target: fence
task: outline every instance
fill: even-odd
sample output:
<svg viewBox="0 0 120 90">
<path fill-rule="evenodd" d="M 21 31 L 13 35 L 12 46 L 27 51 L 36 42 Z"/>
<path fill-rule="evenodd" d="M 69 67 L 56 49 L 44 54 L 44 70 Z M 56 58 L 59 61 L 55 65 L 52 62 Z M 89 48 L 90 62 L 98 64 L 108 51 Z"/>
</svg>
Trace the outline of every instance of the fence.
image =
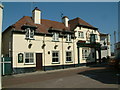
<svg viewBox="0 0 120 90">
<path fill-rule="evenodd" d="M 1 62 L 2 60 L 1 65 L 1 71 L 2 75 L 8 75 L 12 74 L 12 61 L 11 63 L 12 59 L 9 57 L 2 57 Z"/>
</svg>

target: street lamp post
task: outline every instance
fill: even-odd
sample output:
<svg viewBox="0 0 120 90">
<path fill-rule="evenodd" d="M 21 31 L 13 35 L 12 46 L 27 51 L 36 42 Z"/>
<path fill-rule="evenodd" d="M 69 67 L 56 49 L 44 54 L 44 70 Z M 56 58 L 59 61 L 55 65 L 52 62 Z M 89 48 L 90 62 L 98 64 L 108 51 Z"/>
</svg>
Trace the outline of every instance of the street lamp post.
<svg viewBox="0 0 120 90">
<path fill-rule="evenodd" d="M 2 89 L 2 80 L 1 79 L 2 75 L 1 70 L 1 45 L 2 33 L 2 24 L 3 12 L 3 6 L 4 5 L 0 4 L 0 89 Z"/>
</svg>

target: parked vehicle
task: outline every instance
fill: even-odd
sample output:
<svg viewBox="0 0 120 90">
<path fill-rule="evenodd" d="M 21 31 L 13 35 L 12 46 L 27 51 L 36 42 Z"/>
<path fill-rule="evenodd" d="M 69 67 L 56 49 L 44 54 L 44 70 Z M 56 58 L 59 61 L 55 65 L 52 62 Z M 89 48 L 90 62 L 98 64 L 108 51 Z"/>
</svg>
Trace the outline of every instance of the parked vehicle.
<svg viewBox="0 0 120 90">
<path fill-rule="evenodd" d="M 120 59 L 110 58 L 108 62 L 108 65 L 112 66 L 116 68 L 120 68 Z"/>
</svg>

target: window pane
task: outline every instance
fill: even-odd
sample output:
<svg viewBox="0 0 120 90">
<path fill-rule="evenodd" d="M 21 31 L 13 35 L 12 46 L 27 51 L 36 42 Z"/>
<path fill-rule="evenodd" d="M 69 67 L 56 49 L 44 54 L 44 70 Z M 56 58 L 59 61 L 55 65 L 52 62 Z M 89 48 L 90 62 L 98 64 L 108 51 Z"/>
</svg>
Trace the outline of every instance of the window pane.
<svg viewBox="0 0 120 90">
<path fill-rule="evenodd" d="M 66 56 L 68 56 L 68 52 L 66 52 Z"/>
<path fill-rule="evenodd" d="M 56 57 L 58 57 L 58 52 L 56 52 Z"/>
<path fill-rule="evenodd" d="M 56 40 L 59 40 L 59 35 L 60 34 L 56 33 Z"/>
<path fill-rule="evenodd" d="M 53 57 L 52 62 L 58 62 L 57 59 L 58 58 L 54 58 Z"/>
<path fill-rule="evenodd" d="M 71 52 L 66 52 L 66 61 L 72 61 L 71 56 L 72 58 Z"/>
<path fill-rule="evenodd" d="M 68 61 L 71 61 L 71 57 L 68 57 Z"/>
<path fill-rule="evenodd" d="M 29 59 L 25 59 L 25 63 L 29 63 Z"/>
<path fill-rule="evenodd" d="M 34 34 L 34 31 L 31 31 L 30 34 L 30 38 L 33 38 Z"/>
<path fill-rule="evenodd" d="M 71 52 L 68 52 L 68 56 L 71 56 Z"/>
<path fill-rule="evenodd" d="M 55 33 L 53 33 L 53 40 L 55 40 Z"/>
<path fill-rule="evenodd" d="M 28 62 L 33 63 L 33 59 L 29 59 L 31 60 Z"/>
<path fill-rule="evenodd" d="M 52 56 L 53 57 L 55 57 L 55 53 L 53 51 Z"/>
<path fill-rule="evenodd" d="M 27 58 L 29 57 L 29 53 L 27 53 L 25 54 Z"/>
<path fill-rule="evenodd" d="M 33 57 L 33 53 L 30 53 L 30 57 Z"/>
</svg>

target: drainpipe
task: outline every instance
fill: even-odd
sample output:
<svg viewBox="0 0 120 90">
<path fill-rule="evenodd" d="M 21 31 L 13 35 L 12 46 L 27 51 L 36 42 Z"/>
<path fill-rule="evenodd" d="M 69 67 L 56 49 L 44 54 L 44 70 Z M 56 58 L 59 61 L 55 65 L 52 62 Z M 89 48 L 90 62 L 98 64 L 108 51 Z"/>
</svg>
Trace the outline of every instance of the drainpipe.
<svg viewBox="0 0 120 90">
<path fill-rule="evenodd" d="M 64 51 L 63 46 L 63 40 L 64 36 L 63 34 L 62 41 L 62 58 L 63 68 L 64 70 L 64 55 L 63 52 L 64 54 L 63 49 Z"/>
<path fill-rule="evenodd" d="M 75 50 L 74 46 L 75 42 L 75 36 L 73 39 L 73 50 L 74 62 L 74 68 L 75 66 Z"/>
<path fill-rule="evenodd" d="M 79 47 L 77 46 L 78 58 L 78 66 L 80 64 L 79 55 Z"/>
<path fill-rule="evenodd" d="M 44 71 L 46 71 L 45 68 L 45 47 L 43 48 L 44 58 Z M 43 37 L 43 44 L 45 44 L 45 39 L 46 33 Z"/>
</svg>

